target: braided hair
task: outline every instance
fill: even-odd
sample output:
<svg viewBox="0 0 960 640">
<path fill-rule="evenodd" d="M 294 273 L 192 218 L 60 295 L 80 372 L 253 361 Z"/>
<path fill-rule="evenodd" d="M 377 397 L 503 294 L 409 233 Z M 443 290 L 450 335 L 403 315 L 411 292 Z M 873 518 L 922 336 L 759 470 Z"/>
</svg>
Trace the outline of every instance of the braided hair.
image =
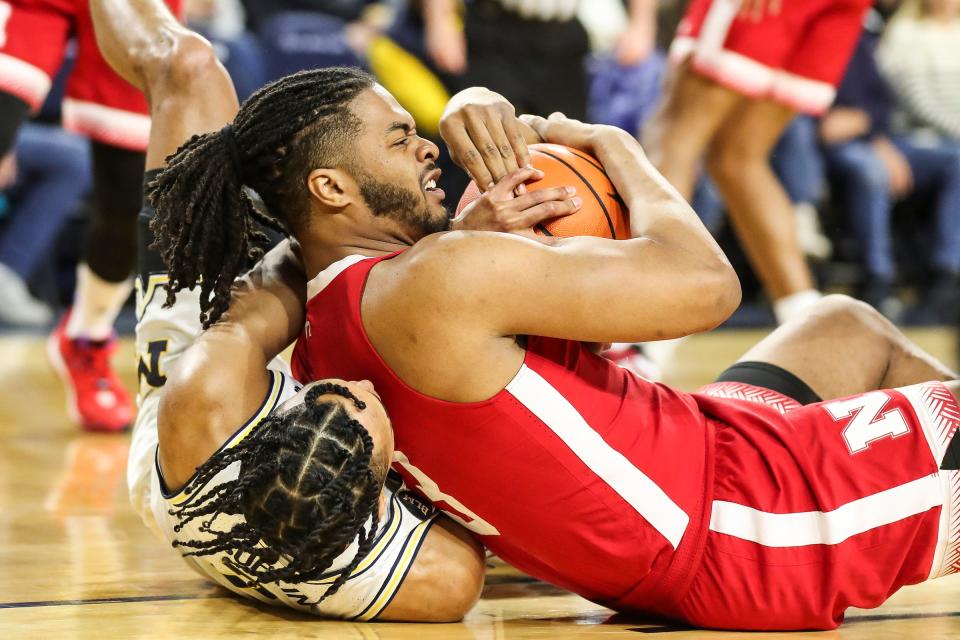
<svg viewBox="0 0 960 640">
<path fill-rule="evenodd" d="M 345 68 L 326 68 L 299 72 L 276 81 L 258 90 L 242 105 L 233 122 L 220 131 L 193 136 L 168 158 L 166 167 L 149 186 L 148 194 L 158 214 L 151 223 L 156 248 L 169 270 L 166 306 L 173 304 L 177 291 L 200 284 L 201 320 L 205 329 L 217 321 L 228 307 L 232 283 L 262 254 L 268 239 L 257 223 L 289 236 L 306 222 L 310 209 L 307 177 L 314 168 L 349 165 L 348 142 L 362 131 L 362 121 L 350 110 L 350 103 L 364 90 L 374 86 L 373 78 L 361 70 Z"/>
<path fill-rule="evenodd" d="M 240 469 L 236 479 L 212 486 L 204 493 L 169 511 L 178 521 L 176 532 L 200 517 L 200 531 L 208 535 L 207 539 L 175 541 L 184 556 L 206 556 L 223 553 L 242 559 L 249 587 L 278 582 L 302 582 L 318 579 L 356 538 L 359 551 L 322 597 L 333 596 L 373 546 L 378 524 L 378 502 L 387 469 L 370 468 L 374 444 L 367 430 L 347 413 L 341 403 L 333 400 L 320 401 L 322 395 L 334 394 L 350 399 L 359 410 L 366 406 L 345 387 L 330 383 L 318 383 L 308 391 L 304 402 L 281 414 L 270 416 L 236 446 L 218 451 L 199 468 L 191 487 L 203 487 L 222 470 L 239 461 Z M 243 516 L 240 522 L 226 530 L 214 528 L 214 521 L 221 515 Z M 369 530 L 363 527 L 370 518 Z"/>
</svg>

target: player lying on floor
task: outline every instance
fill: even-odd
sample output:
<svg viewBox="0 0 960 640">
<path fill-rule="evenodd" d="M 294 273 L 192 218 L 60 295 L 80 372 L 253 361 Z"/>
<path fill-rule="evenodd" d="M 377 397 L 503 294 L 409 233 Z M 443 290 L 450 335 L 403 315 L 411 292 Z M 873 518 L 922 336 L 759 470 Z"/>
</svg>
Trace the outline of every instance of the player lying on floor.
<svg viewBox="0 0 960 640">
<path fill-rule="evenodd" d="M 155 182 L 158 243 L 170 264 L 173 290 L 202 281 L 212 300 L 201 300 L 208 321 L 215 323 L 239 268 L 219 258 L 243 254 L 255 239 L 242 231 L 255 218 L 240 185 L 255 189 L 278 224 L 298 237 L 308 275 L 307 323 L 294 355 L 296 375 L 372 380 L 394 424 L 394 466 L 440 509 L 478 535 L 489 548 L 522 570 L 622 611 L 651 612 L 706 627 L 760 629 L 828 628 L 839 624 L 848 606 L 876 607 L 901 586 L 956 572 L 960 481 L 949 453 L 960 420 L 955 375 L 919 349 L 871 308 L 845 297 L 827 298 L 800 321 L 783 325 L 722 376 L 721 382 L 691 395 L 640 378 L 587 351 L 581 342 L 633 342 L 679 336 L 714 327 L 736 307 L 740 290 L 730 265 L 692 210 L 649 164 L 636 140 L 619 130 L 557 118 L 524 120 L 542 140 L 579 148 L 598 157 L 631 212 L 632 241 L 573 238 L 544 244 L 509 233 L 441 232 L 449 225 L 440 194 L 431 188 L 437 147 L 416 135 L 409 114 L 362 72 L 330 68 L 283 78 L 243 105 L 229 128 L 192 139 L 181 148 Z M 515 119 L 490 123 L 478 150 L 496 149 Z M 477 201 L 476 209 L 493 208 L 508 191 L 497 187 Z M 218 99 L 206 80 L 196 110 Z M 242 230 L 226 238 L 203 234 L 202 228 Z"/>
<path fill-rule="evenodd" d="M 248 598 L 324 616 L 357 620 L 452 621 L 460 618 L 476 603 L 484 579 L 483 551 L 472 537 L 421 499 L 385 480 L 392 451 L 391 423 L 369 384 L 326 381 L 301 387 L 278 354 L 302 326 L 305 283 L 303 268 L 285 240 L 238 283 L 234 299 L 222 322 L 202 333 L 198 290 L 181 293 L 173 305 L 165 309 L 167 275 L 157 255 L 149 250 L 151 209 L 148 204 L 140 220 L 137 345 L 140 356 L 140 396 L 128 467 L 128 483 L 132 504 L 152 531 L 175 546 L 195 570 L 230 590 Z"/>
</svg>

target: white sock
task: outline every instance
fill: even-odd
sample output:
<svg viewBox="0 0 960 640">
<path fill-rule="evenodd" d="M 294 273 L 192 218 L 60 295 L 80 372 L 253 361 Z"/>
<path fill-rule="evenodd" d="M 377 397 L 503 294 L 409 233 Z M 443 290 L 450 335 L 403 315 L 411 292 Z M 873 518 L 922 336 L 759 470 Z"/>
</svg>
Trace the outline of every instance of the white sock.
<svg viewBox="0 0 960 640">
<path fill-rule="evenodd" d="M 77 280 L 73 306 L 66 328 L 66 335 L 71 339 L 84 338 L 95 341 L 106 340 L 112 335 L 114 323 L 120 310 L 132 291 L 132 279 L 117 283 L 109 282 L 94 274 L 84 262 L 77 267 Z"/>
<path fill-rule="evenodd" d="M 783 324 L 802 315 L 811 306 L 822 298 L 822 293 L 815 289 L 808 289 L 778 299 L 773 302 L 773 308 L 778 324 Z"/>
<path fill-rule="evenodd" d="M 683 342 L 685 342 L 689 336 L 684 336 L 679 338 L 655 341 L 644 343 L 644 351 L 649 360 L 657 366 L 662 371 L 668 370 L 674 363 L 677 350 Z"/>
</svg>

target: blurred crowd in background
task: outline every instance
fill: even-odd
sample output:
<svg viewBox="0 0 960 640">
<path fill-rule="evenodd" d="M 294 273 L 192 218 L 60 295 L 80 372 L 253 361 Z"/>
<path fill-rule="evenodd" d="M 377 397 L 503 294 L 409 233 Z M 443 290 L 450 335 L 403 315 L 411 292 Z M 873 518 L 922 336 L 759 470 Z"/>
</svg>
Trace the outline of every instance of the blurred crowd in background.
<svg viewBox="0 0 960 640">
<path fill-rule="evenodd" d="M 639 135 L 660 100 L 667 64 L 665 53 L 687 2 L 681 0 L 392 0 L 187 0 L 184 13 L 188 24 L 211 40 L 233 78 L 241 101 L 266 82 L 300 69 L 336 65 L 357 65 L 372 71 L 414 117 L 421 133 L 436 139 L 439 119 L 449 96 L 465 86 L 483 85 L 506 95 L 520 111 L 546 115 L 554 111 L 590 121 L 616 125 Z M 815 268 L 820 288 L 852 292 L 902 324 L 929 325 L 956 322 L 960 307 L 960 0 L 878 0 L 870 13 L 833 107 L 822 118 L 796 117 L 772 153 L 771 162 L 793 202 L 800 245 Z M 0 160 L 0 321 L 7 325 L 50 326 L 54 309 L 70 299 L 92 184 L 88 142 L 59 128 L 62 83 L 56 82 L 41 111 L 19 132 L 14 151 Z M 723 201 L 705 174 L 697 188 L 692 204 L 738 265 L 745 285 L 745 304 L 731 322 L 743 325 L 772 325 L 773 316 L 727 224 Z M 446 159 L 444 186 L 454 206 L 467 178 Z"/>
</svg>

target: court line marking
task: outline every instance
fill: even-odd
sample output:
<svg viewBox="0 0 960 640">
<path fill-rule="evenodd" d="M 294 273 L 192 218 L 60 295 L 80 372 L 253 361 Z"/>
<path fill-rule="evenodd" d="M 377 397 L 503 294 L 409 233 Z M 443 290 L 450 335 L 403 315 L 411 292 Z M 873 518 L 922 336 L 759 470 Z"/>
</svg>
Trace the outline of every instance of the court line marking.
<svg viewBox="0 0 960 640">
<path fill-rule="evenodd" d="M 12 602 L 0 602 L 0 610 L 9 609 L 42 607 L 75 606 L 126 603 L 210 599 L 233 598 L 232 594 L 194 594 L 143 596 L 85 599 L 34 601 Z M 487 582 L 492 585 L 509 584 L 523 584 L 539 582 L 534 579 L 526 576 L 492 576 Z"/>
<path fill-rule="evenodd" d="M 106 598 L 63 600 L 35 601 L 14 602 L 0 603 L 0 609 L 8 609 L 42 607 L 73 606 L 104 604 L 147 602 L 207 599 L 219 599 L 233 597 L 227 594 L 198 594 L 194 595 L 184 594 L 178 595 L 137 596 Z"/>
</svg>

